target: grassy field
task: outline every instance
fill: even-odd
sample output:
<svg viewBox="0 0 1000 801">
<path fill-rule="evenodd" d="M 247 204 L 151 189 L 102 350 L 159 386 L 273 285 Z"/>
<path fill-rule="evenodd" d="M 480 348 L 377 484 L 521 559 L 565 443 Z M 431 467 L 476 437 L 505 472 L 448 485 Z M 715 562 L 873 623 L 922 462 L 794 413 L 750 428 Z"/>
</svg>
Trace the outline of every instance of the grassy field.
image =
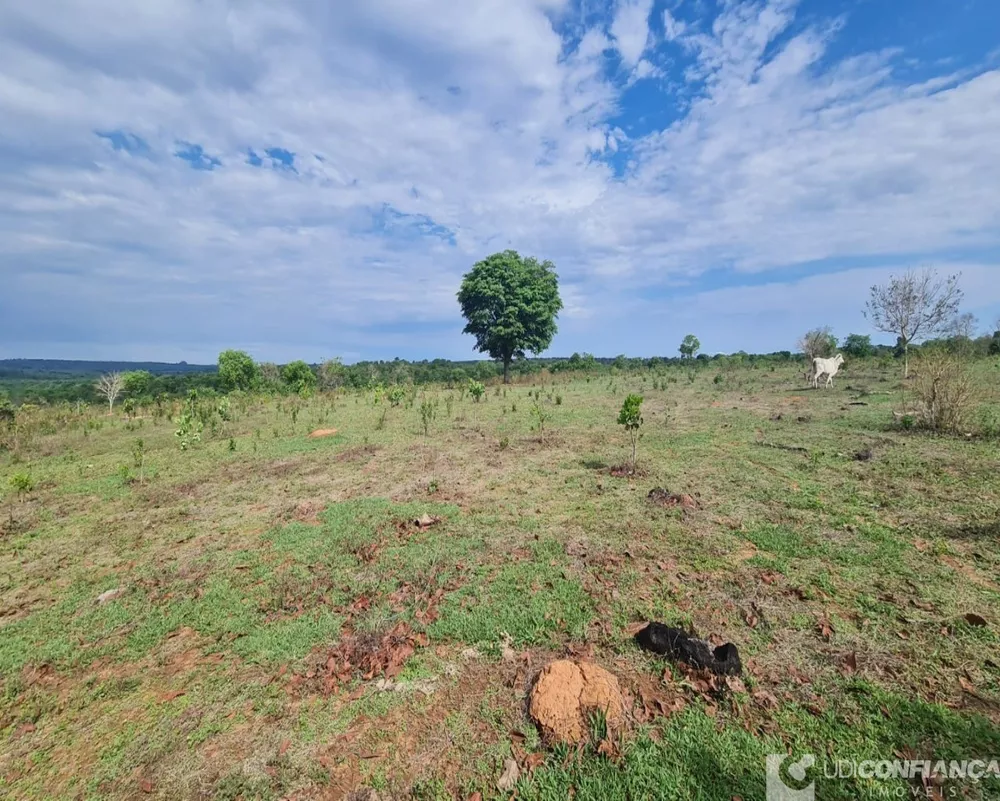
<svg viewBox="0 0 1000 801">
<path fill-rule="evenodd" d="M 552 379 L 490 389 L 479 404 L 457 389 L 421 388 L 395 408 L 365 392 L 301 399 L 237 400 L 183 451 L 167 409 L 130 421 L 94 410 L 47 412 L 14 454 L 0 452 L 0 479 L 29 472 L 35 488 L 4 501 L 0 537 L 0 798 L 338 799 L 367 786 L 384 798 L 501 798 L 495 783 L 508 756 L 522 765 L 517 799 L 763 799 L 766 753 L 815 753 L 822 759 L 1000 757 L 1000 457 L 997 440 L 937 437 L 893 427 L 899 375 L 849 365 L 831 391 L 805 389 L 801 373 L 764 367 Z M 525 697 L 538 667 L 566 653 L 587 655 L 619 676 L 634 702 L 629 728 L 610 748 L 546 749 L 525 713 Z M 721 692 L 633 645 L 631 624 L 653 618 L 737 643 L 747 668 L 742 682 Z M 831 780 L 818 775 L 817 798 L 874 800 L 925 789 L 899 781 Z M 628 455 L 627 437 L 614 419 L 628 391 L 645 395 L 638 475 L 614 475 Z M 940 797 L 1000 798 L 995 782 L 948 784 Z M 663 508 L 646 500 L 654 486 L 693 496 L 697 509 Z M 999 405 L 996 360 L 979 364 L 979 378 Z M 335 436 L 308 438 L 320 428 L 337 428 Z M 412 522 L 424 514 L 441 520 L 426 527 Z M 421 404 L 435 415 L 424 432 Z"/>
</svg>

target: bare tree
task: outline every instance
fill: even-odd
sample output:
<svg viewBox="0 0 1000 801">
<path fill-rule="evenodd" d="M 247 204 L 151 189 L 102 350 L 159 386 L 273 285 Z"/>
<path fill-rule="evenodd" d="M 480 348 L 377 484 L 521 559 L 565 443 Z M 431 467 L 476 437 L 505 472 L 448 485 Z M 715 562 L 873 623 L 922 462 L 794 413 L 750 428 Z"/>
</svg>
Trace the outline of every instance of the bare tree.
<svg viewBox="0 0 1000 801">
<path fill-rule="evenodd" d="M 113 407 L 116 400 L 123 388 L 123 377 L 121 373 L 117 372 L 113 372 L 102 375 L 98 380 L 96 384 L 96 391 L 107 400 L 109 404 L 109 414 L 113 413 Z"/>
<path fill-rule="evenodd" d="M 951 275 L 941 280 L 932 268 L 919 271 L 910 270 L 900 277 L 891 276 L 888 284 L 871 286 L 870 299 L 866 303 L 864 314 L 878 330 L 897 335 L 903 348 L 904 360 L 904 378 L 908 376 L 908 350 L 910 343 L 938 334 L 944 333 L 953 319 L 957 316 L 963 293 L 958 284 L 959 275 Z"/>
<path fill-rule="evenodd" d="M 818 357 L 824 358 L 832 356 L 837 347 L 837 341 L 829 325 L 809 331 L 800 337 L 797 343 L 797 347 L 805 355 L 806 367 L 805 375 L 807 379 L 811 375 L 813 360 Z"/>
<path fill-rule="evenodd" d="M 829 325 L 809 331 L 798 340 L 798 347 L 810 363 L 815 358 L 819 357 L 823 358 L 832 356 L 837 346 L 837 341 Z"/>
<path fill-rule="evenodd" d="M 972 313 L 965 313 L 955 316 L 948 325 L 946 332 L 949 337 L 968 340 L 973 338 L 978 327 L 978 319 Z"/>
</svg>

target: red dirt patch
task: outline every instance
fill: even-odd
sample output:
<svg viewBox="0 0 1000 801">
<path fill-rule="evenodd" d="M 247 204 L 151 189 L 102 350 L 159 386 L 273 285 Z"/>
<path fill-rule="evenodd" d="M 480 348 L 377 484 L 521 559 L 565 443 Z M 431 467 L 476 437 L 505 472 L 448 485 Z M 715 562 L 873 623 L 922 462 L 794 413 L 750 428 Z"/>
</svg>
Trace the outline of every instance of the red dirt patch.
<svg viewBox="0 0 1000 801">
<path fill-rule="evenodd" d="M 359 461 L 373 456 L 379 449 L 376 445 L 368 445 L 354 446 L 343 451 L 336 456 L 336 462 L 342 462 Z"/>
<path fill-rule="evenodd" d="M 595 664 L 584 661 L 558 660 L 544 667 L 531 693 L 530 704 L 530 716 L 539 724 L 547 740 L 577 744 L 587 737 L 587 713 L 592 710 L 604 712 L 609 733 L 620 729 L 625 717 L 625 705 L 618 679 L 611 673 Z"/>
<path fill-rule="evenodd" d="M 415 653 L 417 648 L 426 646 L 428 642 L 427 634 L 414 632 L 407 623 L 401 622 L 384 634 L 354 634 L 343 637 L 339 644 L 327 652 L 325 659 L 318 667 L 311 668 L 303 675 L 293 674 L 288 686 L 289 692 L 295 692 L 305 680 L 318 682 L 322 691 L 328 694 L 337 690 L 340 685 L 349 683 L 356 675 L 366 681 L 378 676 L 392 678 L 399 674 L 407 660 Z"/>
<path fill-rule="evenodd" d="M 610 475 L 617 477 L 631 478 L 636 477 L 641 477 L 647 475 L 647 471 L 638 466 L 634 467 L 627 463 L 611 467 L 609 470 Z"/>
<path fill-rule="evenodd" d="M 296 505 L 292 511 L 291 516 L 294 520 L 304 523 L 316 525 L 320 522 L 318 515 L 324 508 L 322 503 L 315 501 L 302 501 Z"/>
<path fill-rule="evenodd" d="M 1000 589 L 997 584 L 979 573 L 973 566 L 957 558 L 947 555 L 941 555 L 941 561 L 966 577 L 976 585 L 995 591 Z"/>
<path fill-rule="evenodd" d="M 308 438 L 320 438 L 332 436 L 336 435 L 338 433 L 338 429 L 332 428 L 334 429 L 319 429 L 315 430 L 308 435 Z"/>
<path fill-rule="evenodd" d="M 663 488 L 657 487 L 650 491 L 646 499 L 651 503 L 666 508 L 680 507 L 686 510 L 694 510 L 700 508 L 699 502 L 692 496 L 688 494 L 670 493 Z"/>
</svg>

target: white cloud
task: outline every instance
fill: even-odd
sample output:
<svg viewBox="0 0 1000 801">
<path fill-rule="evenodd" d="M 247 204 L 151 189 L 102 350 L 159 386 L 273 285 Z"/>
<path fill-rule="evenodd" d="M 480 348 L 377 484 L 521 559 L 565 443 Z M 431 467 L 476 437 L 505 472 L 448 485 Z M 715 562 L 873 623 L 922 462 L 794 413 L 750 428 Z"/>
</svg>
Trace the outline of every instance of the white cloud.
<svg viewBox="0 0 1000 801">
<path fill-rule="evenodd" d="M 646 48 L 649 36 L 648 20 L 652 10 L 652 0 L 618 0 L 618 5 L 610 31 L 616 42 L 617 48 L 624 63 L 630 67 L 635 67 Z"/>
<path fill-rule="evenodd" d="M 271 349 L 264 358 L 321 357 L 343 349 L 368 355 L 401 343 L 430 356 L 467 354 L 454 296 L 461 273 L 488 252 L 509 246 L 555 260 L 567 290 L 564 337 L 642 306 L 643 292 L 686 286 L 710 269 L 759 274 L 812 261 L 980 251 L 1000 246 L 1000 73 L 980 66 L 909 84 L 894 73 L 897 50 L 829 57 L 841 21 L 796 24 L 794 2 L 729 3 L 714 21 L 663 16 L 670 57 L 657 51 L 649 30 L 650 0 L 615 5 L 609 36 L 596 21 L 572 44 L 556 32 L 572 10 L 567 3 L 541 0 L 433 0 L 330 4 L 157 0 L 130 4 L 64 2 L 0 5 L 0 267 L 6 290 L 0 301 L 0 341 L 24 345 L 25 320 L 53 320 L 32 330 L 61 342 L 187 342 L 210 351 L 238 339 Z M 625 92 L 637 79 L 656 76 L 670 86 L 657 107 L 627 108 Z M 272 147 L 294 151 L 296 172 L 249 166 L 246 153 Z M 172 155 L 179 140 L 199 144 L 223 166 L 199 172 Z M 628 121 L 667 109 L 670 127 L 629 140 Z M 148 142 L 148 153 L 128 153 L 95 132 L 125 130 Z M 617 47 L 630 77 L 608 77 L 603 52 Z M 409 324 L 435 329 L 405 336 L 396 330 Z M 616 350 L 650 349 L 638 338 Z M 631 165 L 619 176 L 604 158 Z M 669 66 L 680 53 L 689 63 Z"/>
<path fill-rule="evenodd" d="M 663 16 L 664 34 L 667 41 L 673 41 L 679 38 L 685 31 L 687 27 L 685 23 L 673 16 L 669 9 L 664 9 Z"/>
</svg>

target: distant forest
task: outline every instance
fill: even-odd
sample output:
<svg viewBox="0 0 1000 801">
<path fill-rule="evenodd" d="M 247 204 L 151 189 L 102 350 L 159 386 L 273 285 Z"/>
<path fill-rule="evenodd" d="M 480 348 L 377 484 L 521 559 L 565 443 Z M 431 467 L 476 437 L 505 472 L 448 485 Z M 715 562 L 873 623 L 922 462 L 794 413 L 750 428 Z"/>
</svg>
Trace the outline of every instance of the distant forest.
<svg viewBox="0 0 1000 801">
<path fill-rule="evenodd" d="M 126 373 L 144 371 L 150 375 L 143 393 L 147 399 L 184 396 L 194 389 L 203 394 L 224 391 L 215 365 L 196 365 L 184 363 L 49 360 L 45 359 L 0 359 L 0 396 L 6 396 L 14 403 L 100 402 L 94 383 L 101 374 L 113 372 Z M 396 359 L 389 361 L 363 361 L 348 365 L 336 365 L 336 385 L 353 388 L 408 383 L 462 383 L 472 379 L 488 382 L 502 374 L 502 366 L 491 360 L 454 361 L 443 359 L 412 361 Z M 535 358 L 519 360 L 512 367 L 513 376 L 535 374 L 546 369 L 550 371 L 619 369 L 624 370 L 647 369 L 682 361 L 705 364 L 721 358 L 784 360 L 796 358 L 790 351 L 763 356 L 741 353 L 733 357 L 700 355 L 697 359 L 683 360 L 677 357 L 631 358 L 622 355 L 615 357 L 595 357 L 588 354 L 575 354 L 567 358 Z M 265 379 L 264 391 L 281 392 L 288 390 L 281 382 L 281 367 L 263 362 L 260 366 Z M 319 365 L 312 365 L 314 372 L 324 375 Z"/>
<path fill-rule="evenodd" d="M 95 388 L 95 381 L 100 375 L 111 372 L 129 373 L 143 371 L 150 375 L 145 383 L 142 400 L 184 396 L 194 389 L 203 394 L 224 391 L 216 366 L 150 362 L 49 360 L 44 359 L 0 359 L 0 399 L 5 396 L 14 403 L 102 402 Z M 390 361 L 363 361 L 348 365 L 337 364 L 334 371 L 325 370 L 319 365 L 311 365 L 314 372 L 321 376 L 320 388 L 325 388 L 322 377 L 335 375 L 335 385 L 352 388 L 409 383 L 421 384 L 435 382 L 455 385 L 469 380 L 488 381 L 501 376 L 503 367 L 491 360 L 454 361 L 443 359 L 416 361 L 395 359 Z M 710 356 L 702 354 L 695 358 L 666 357 L 632 358 L 621 355 L 614 357 L 595 357 L 589 354 L 577 354 L 564 358 L 533 358 L 516 361 L 511 370 L 513 377 L 535 374 L 545 370 L 555 373 L 566 371 L 641 370 L 676 364 L 686 364 L 693 368 L 708 365 L 722 360 L 784 362 L 802 357 L 789 351 L 762 355 L 744 353 Z M 280 393 L 291 390 L 282 383 L 280 366 L 262 362 L 263 390 Z"/>
<path fill-rule="evenodd" d="M 96 378 L 107 373 L 146 373 L 140 402 L 187 395 L 191 390 L 209 394 L 224 391 L 216 365 L 152 362 L 52 360 L 48 359 L 0 359 L 0 402 L 26 403 L 101 402 L 95 386 Z M 336 360 L 320 365 L 309 365 L 318 378 L 318 389 L 329 389 L 341 386 L 358 389 L 378 385 L 440 383 L 455 385 L 471 380 L 491 381 L 502 375 L 502 365 L 490 360 L 453 361 L 444 359 L 409 361 L 398 358 L 390 361 L 363 361 L 345 366 Z M 741 351 L 734 354 L 700 354 L 695 357 L 604 357 L 575 353 L 569 357 L 530 358 L 515 361 L 510 371 L 514 377 L 536 374 L 544 370 L 554 373 L 567 371 L 652 370 L 673 365 L 692 369 L 736 363 L 750 364 L 798 361 L 804 358 L 801 353 L 782 351 L 765 354 L 751 354 Z M 282 367 L 271 363 L 259 363 L 263 392 L 282 393 L 295 391 L 282 380 Z M 864 350 L 852 354 L 846 340 L 842 348 L 849 358 L 889 358 L 900 355 L 899 346 L 872 345 L 868 337 L 862 337 Z M 993 338 L 983 337 L 972 342 L 975 352 L 1000 352 L 1000 331 Z"/>
</svg>

